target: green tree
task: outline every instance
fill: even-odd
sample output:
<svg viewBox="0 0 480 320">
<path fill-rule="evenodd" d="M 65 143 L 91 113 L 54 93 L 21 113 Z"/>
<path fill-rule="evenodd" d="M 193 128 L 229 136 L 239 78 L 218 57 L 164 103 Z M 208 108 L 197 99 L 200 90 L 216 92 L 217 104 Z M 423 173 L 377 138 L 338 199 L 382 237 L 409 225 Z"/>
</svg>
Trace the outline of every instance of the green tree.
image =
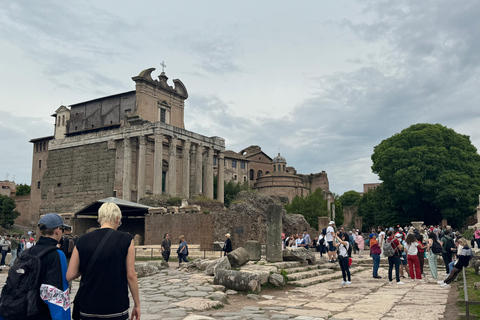
<svg viewBox="0 0 480 320">
<path fill-rule="evenodd" d="M 7 227 L 14 224 L 14 220 L 21 214 L 18 211 L 14 210 L 16 207 L 15 201 L 10 197 L 6 196 L 0 195 L 0 225 L 3 227 Z"/>
<path fill-rule="evenodd" d="M 385 140 L 374 148 L 372 169 L 383 182 L 383 188 L 377 191 L 376 195 L 388 199 L 391 206 L 389 214 L 395 222 L 421 220 L 429 224 L 435 224 L 440 222 L 442 218 L 448 220 L 449 224 L 458 227 L 472 214 L 477 203 L 480 190 L 480 156 L 467 135 L 460 134 L 439 124 L 415 124 Z"/>
<path fill-rule="evenodd" d="M 319 188 L 315 190 L 315 192 L 310 194 L 305 197 L 301 197 L 295 196 L 291 203 L 286 205 L 285 208 L 288 213 L 300 214 L 304 216 L 306 220 L 310 225 L 312 227 L 316 229 L 318 228 L 318 217 L 323 216 L 328 216 L 329 214 L 327 207 L 327 202 L 323 195 L 322 189 Z M 343 213 L 342 215 L 342 221 L 343 219 Z"/>
<path fill-rule="evenodd" d="M 345 192 L 343 195 L 342 194 L 339 198 L 340 202 L 341 202 L 342 206 L 358 206 L 361 198 L 362 196 L 357 192 L 353 190 Z"/>
<path fill-rule="evenodd" d="M 372 227 L 376 227 L 380 225 L 386 226 L 400 224 L 408 224 L 412 221 L 398 214 L 391 201 L 390 195 L 384 189 L 383 185 L 382 185 L 365 193 L 360 200 L 358 207 L 358 214 L 362 219 L 362 223 L 364 231 L 368 230 Z"/>
<path fill-rule="evenodd" d="M 29 195 L 31 192 L 31 187 L 29 185 L 25 184 L 20 184 L 16 186 L 16 190 L 15 195 L 18 196 Z"/>
<path fill-rule="evenodd" d="M 250 190 L 249 185 L 247 181 L 243 182 L 243 184 L 239 182 L 237 183 L 236 184 L 234 181 L 224 182 L 224 203 L 227 208 L 228 208 L 235 198 L 239 192 L 243 191 L 247 191 Z"/>
<path fill-rule="evenodd" d="M 333 202 L 335 205 L 335 224 L 336 226 L 340 226 L 343 224 L 344 220 L 343 207 L 341 201 L 338 199 Z M 317 220 L 318 222 L 318 219 Z"/>
</svg>

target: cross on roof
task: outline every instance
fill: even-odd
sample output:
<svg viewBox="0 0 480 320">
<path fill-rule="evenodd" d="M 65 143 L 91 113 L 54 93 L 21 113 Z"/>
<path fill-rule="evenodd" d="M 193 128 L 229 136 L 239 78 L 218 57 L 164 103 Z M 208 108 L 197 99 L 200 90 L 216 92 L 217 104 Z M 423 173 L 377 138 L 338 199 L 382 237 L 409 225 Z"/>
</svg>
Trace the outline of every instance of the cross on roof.
<svg viewBox="0 0 480 320">
<path fill-rule="evenodd" d="M 162 72 L 164 72 L 164 69 L 166 66 L 164 62 L 163 60 L 162 63 L 159 65 L 162 66 Z"/>
</svg>

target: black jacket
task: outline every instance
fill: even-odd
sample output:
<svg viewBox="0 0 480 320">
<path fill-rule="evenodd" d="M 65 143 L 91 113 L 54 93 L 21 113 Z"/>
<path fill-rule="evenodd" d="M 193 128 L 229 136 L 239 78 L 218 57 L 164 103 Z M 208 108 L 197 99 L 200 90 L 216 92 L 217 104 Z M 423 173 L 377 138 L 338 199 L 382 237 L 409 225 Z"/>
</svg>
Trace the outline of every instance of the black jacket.
<svg viewBox="0 0 480 320">
<path fill-rule="evenodd" d="M 232 243 L 230 238 L 227 238 L 227 239 L 224 244 L 223 251 L 225 251 L 226 254 L 232 251 Z"/>
</svg>

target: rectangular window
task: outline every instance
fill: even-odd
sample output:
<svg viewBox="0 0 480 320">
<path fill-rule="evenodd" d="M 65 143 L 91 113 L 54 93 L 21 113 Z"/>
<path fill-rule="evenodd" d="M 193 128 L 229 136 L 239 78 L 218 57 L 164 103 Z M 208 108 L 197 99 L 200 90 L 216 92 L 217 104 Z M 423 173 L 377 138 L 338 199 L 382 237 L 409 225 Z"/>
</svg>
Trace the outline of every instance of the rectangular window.
<svg viewBox="0 0 480 320">
<path fill-rule="evenodd" d="M 217 159 L 215 156 L 213 159 L 213 165 L 217 165 Z"/>
<path fill-rule="evenodd" d="M 165 123 L 166 121 L 166 110 L 162 108 L 160 110 L 160 122 L 161 122 Z"/>
<path fill-rule="evenodd" d="M 41 168 L 41 160 L 39 160 L 39 168 Z"/>
<path fill-rule="evenodd" d="M 241 164 L 241 169 L 245 169 L 245 162 L 242 161 Z"/>
<path fill-rule="evenodd" d="M 41 183 L 39 180 L 37 183 L 37 189 L 40 189 Z"/>
<path fill-rule="evenodd" d="M 236 168 L 237 166 L 237 161 L 236 160 L 232 160 L 232 168 Z"/>
</svg>

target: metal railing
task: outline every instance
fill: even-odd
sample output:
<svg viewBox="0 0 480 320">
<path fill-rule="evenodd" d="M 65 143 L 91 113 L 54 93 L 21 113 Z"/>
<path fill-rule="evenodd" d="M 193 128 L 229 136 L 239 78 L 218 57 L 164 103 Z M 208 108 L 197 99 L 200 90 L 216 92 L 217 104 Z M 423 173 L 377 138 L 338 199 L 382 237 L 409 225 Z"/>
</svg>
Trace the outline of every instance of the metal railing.
<svg viewBox="0 0 480 320">
<path fill-rule="evenodd" d="M 196 245 L 188 245 L 189 257 L 194 258 L 215 258 L 222 257 L 223 255 L 222 247 L 215 243 L 206 246 Z M 151 259 L 162 258 L 161 249 L 160 245 L 153 246 L 135 246 L 135 258 L 149 258 Z M 171 257 L 174 258 L 177 256 L 176 252 L 179 246 L 171 246 Z"/>
</svg>

